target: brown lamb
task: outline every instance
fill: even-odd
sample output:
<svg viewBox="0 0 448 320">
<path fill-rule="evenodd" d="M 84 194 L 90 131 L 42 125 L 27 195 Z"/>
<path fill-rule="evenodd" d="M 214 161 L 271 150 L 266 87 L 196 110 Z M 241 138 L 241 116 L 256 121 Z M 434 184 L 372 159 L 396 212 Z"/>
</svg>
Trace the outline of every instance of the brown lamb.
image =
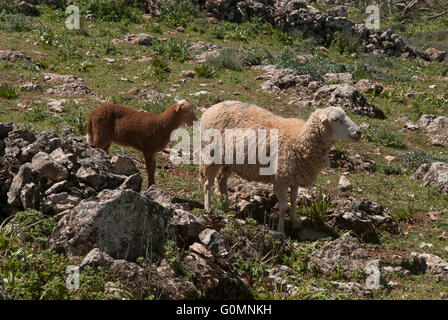
<svg viewBox="0 0 448 320">
<path fill-rule="evenodd" d="M 112 141 L 120 145 L 132 147 L 143 152 L 148 176 L 148 187 L 155 183 L 154 172 L 155 174 L 155 154 L 164 149 L 170 140 L 170 136 L 173 131 L 184 124 L 191 125 L 197 120 L 192 104 L 183 100 L 178 100 L 171 105 L 161 114 L 155 114 L 147 112 L 131 110 L 120 105 L 110 104 L 101 106 L 91 112 L 88 118 L 87 129 L 87 139 L 90 145 L 100 148 L 108 152 Z"/>
</svg>

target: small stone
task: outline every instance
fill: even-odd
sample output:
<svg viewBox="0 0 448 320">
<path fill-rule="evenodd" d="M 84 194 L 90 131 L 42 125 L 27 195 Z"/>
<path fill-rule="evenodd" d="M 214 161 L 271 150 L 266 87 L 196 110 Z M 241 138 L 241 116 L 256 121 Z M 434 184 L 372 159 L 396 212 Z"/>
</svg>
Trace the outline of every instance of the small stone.
<svg viewBox="0 0 448 320">
<path fill-rule="evenodd" d="M 189 95 L 198 97 L 204 95 L 208 95 L 211 93 L 207 91 L 201 91 L 197 92 Z"/>
<path fill-rule="evenodd" d="M 419 248 L 432 248 L 433 246 L 433 244 L 429 243 L 422 242 L 419 244 Z"/>
<path fill-rule="evenodd" d="M 351 184 L 350 182 L 345 175 L 341 175 L 340 180 L 339 178 L 338 188 L 342 191 L 346 191 L 350 189 L 351 188 Z"/>
</svg>

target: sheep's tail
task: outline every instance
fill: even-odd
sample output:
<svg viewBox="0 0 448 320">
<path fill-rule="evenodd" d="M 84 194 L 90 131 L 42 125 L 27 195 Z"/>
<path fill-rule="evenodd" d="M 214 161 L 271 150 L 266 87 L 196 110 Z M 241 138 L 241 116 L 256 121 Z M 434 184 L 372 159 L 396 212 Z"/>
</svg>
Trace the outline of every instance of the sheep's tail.
<svg viewBox="0 0 448 320">
<path fill-rule="evenodd" d="M 90 119 L 88 119 L 86 131 L 86 138 L 87 142 L 91 145 L 93 145 L 93 135 L 92 120 Z"/>
</svg>

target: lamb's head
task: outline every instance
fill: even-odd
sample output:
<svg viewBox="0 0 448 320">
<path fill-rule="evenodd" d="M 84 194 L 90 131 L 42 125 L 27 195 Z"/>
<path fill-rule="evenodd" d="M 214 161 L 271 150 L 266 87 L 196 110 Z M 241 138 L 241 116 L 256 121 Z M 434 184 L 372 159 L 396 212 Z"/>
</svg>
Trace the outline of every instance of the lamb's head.
<svg viewBox="0 0 448 320">
<path fill-rule="evenodd" d="M 329 108 L 322 109 L 319 115 L 320 121 L 321 119 L 321 124 L 325 127 L 327 132 L 330 136 L 333 141 L 339 140 L 343 140 L 356 141 L 361 139 L 361 131 L 359 127 L 348 117 L 342 108 L 338 107 L 327 107 Z"/>
<path fill-rule="evenodd" d="M 181 122 L 191 126 L 193 125 L 193 122 L 198 120 L 194 112 L 194 108 L 192 104 L 184 100 L 177 100 L 173 103 L 175 104 L 175 108 L 176 114 L 178 114 L 181 120 Z"/>
</svg>

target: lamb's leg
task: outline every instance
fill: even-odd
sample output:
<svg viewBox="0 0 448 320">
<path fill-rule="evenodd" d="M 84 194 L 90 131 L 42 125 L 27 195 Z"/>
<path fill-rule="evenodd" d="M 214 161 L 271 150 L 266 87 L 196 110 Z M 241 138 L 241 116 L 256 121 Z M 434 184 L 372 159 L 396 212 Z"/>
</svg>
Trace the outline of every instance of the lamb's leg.
<svg viewBox="0 0 448 320">
<path fill-rule="evenodd" d="M 224 196 L 225 198 L 225 207 L 228 208 L 229 206 L 229 201 L 228 190 L 227 181 L 231 173 L 231 172 L 228 168 L 224 167 L 223 167 L 221 171 L 219 172 L 217 177 L 219 190 L 220 194 Z"/>
<path fill-rule="evenodd" d="M 155 161 L 155 153 L 151 152 L 145 152 L 144 155 L 145 159 L 145 163 L 147 171 L 148 179 L 148 189 L 151 185 L 155 184 L 155 170 L 156 166 Z"/>
<path fill-rule="evenodd" d="M 209 166 L 205 166 L 203 167 L 204 191 L 204 206 L 206 211 L 210 211 L 211 196 L 210 191 L 211 193 L 211 187 L 213 186 L 216 175 L 218 170 L 216 166 L 211 165 Z"/>
<path fill-rule="evenodd" d="M 301 227 L 301 222 L 298 218 L 297 216 L 296 199 L 297 201 L 298 187 L 296 186 L 290 188 L 290 193 L 291 213 L 290 211 L 291 221 L 294 229 L 297 229 Z"/>
<path fill-rule="evenodd" d="M 287 206 L 288 194 L 288 187 L 282 186 L 276 186 L 278 187 L 274 187 L 274 192 L 279 202 L 279 221 L 277 231 L 282 233 L 286 233 L 284 231 L 284 218 Z"/>
</svg>

